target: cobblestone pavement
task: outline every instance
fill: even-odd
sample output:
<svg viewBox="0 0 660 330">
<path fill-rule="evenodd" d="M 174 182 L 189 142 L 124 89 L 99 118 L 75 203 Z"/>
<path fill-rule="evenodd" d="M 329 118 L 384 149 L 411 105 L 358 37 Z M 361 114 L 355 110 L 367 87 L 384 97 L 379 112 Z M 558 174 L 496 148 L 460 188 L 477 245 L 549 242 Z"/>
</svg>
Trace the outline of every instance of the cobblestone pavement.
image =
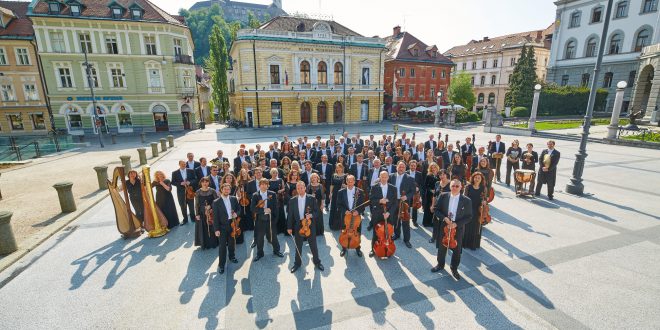
<svg viewBox="0 0 660 330">
<path fill-rule="evenodd" d="M 654 312 L 660 293 L 657 275 L 660 271 L 660 196 L 653 182 L 660 182 L 660 151 L 590 143 L 585 174 L 585 196 L 577 197 L 562 192 L 571 172 L 578 142 L 557 141 L 557 149 L 561 152 L 555 200 L 519 198 L 507 186 L 496 184 L 497 196 L 491 207 L 493 222 L 484 229 L 481 250 L 465 251 L 460 269 L 464 279 L 458 282 L 445 272 L 432 274 L 436 250 L 428 243 L 429 229 L 413 228 L 411 250 L 398 243 L 396 256 L 387 260 L 358 258 L 351 251 L 346 258 L 339 257 L 338 233 L 327 231 L 319 241 L 319 252 L 326 271 L 320 272 L 312 268 L 308 246 L 303 247 L 303 268 L 293 275 L 286 269 L 293 264 L 293 241 L 280 235 L 285 259 L 273 257 L 267 244 L 265 258 L 255 263 L 250 260 L 254 253 L 246 243 L 237 247 L 238 264 L 230 264 L 225 275 L 217 275 L 217 251 L 201 251 L 193 246 L 193 225 L 181 226 L 162 238 L 121 240 L 115 229 L 113 205 L 107 198 L 0 275 L 0 324 L 9 329 L 66 328 L 137 328 L 146 325 L 157 329 L 334 328 L 493 328 L 502 329 L 571 328 L 615 328 L 654 329 L 660 322 L 660 314 Z M 242 142 L 264 144 L 282 135 L 325 134 L 333 127 L 317 127 L 313 130 L 296 128 L 267 131 L 195 131 L 176 141 L 178 146 L 153 166 L 170 173 L 187 151 L 209 156 L 221 147 L 229 157 Z M 459 131 L 441 129 L 454 141 L 474 132 L 479 146 L 493 137 L 476 129 Z M 516 137 L 523 143 L 532 142 L 539 148 L 546 142 L 536 138 Z M 403 128 L 427 136 L 427 127 Z M 244 240 L 252 241 L 252 232 L 247 232 Z M 389 133 L 390 127 L 372 127 Z M 515 137 L 503 136 L 507 145 Z"/>
</svg>

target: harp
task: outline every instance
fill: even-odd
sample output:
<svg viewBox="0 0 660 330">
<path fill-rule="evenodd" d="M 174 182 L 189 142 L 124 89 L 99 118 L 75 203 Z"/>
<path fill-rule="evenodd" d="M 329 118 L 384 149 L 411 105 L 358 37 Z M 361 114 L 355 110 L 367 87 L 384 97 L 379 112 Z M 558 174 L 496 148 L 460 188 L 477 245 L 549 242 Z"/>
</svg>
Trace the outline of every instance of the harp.
<svg viewBox="0 0 660 330">
<path fill-rule="evenodd" d="M 148 232 L 148 236 L 151 238 L 163 236 L 169 232 L 167 219 L 160 209 L 155 205 L 151 183 L 150 168 L 147 164 L 142 169 L 143 173 L 142 188 L 142 196 L 144 207 L 144 218 L 145 228 Z"/>
<path fill-rule="evenodd" d="M 129 196 L 126 187 L 125 171 L 124 166 L 117 166 L 113 172 L 112 181 L 108 180 L 108 190 L 113 203 L 116 217 L 116 224 L 118 230 L 124 239 L 133 238 L 140 236 L 142 226 L 139 220 L 131 210 Z M 120 190 L 123 190 L 123 199 L 120 193 Z M 121 182 L 121 188 L 119 185 Z"/>
</svg>

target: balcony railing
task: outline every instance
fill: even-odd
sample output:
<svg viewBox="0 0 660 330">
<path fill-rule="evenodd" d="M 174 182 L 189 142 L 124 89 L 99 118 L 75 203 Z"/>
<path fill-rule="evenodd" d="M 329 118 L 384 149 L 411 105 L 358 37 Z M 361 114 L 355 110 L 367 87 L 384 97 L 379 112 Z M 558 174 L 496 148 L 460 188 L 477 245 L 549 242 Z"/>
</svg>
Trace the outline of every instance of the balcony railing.
<svg viewBox="0 0 660 330">
<path fill-rule="evenodd" d="M 193 96 L 194 94 L 195 88 L 193 87 L 177 87 L 177 93 L 185 97 L 186 96 Z"/>
<path fill-rule="evenodd" d="M 174 62 L 177 63 L 181 64 L 185 64 L 194 65 L 192 56 L 188 55 L 175 55 L 175 59 Z"/>
</svg>

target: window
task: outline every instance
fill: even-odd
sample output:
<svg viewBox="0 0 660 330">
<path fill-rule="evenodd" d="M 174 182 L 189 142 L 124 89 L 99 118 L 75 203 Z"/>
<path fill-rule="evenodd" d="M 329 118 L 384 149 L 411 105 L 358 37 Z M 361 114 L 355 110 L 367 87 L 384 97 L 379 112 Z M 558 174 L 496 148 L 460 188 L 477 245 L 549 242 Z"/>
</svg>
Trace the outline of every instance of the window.
<svg viewBox="0 0 660 330">
<path fill-rule="evenodd" d="M 34 113 L 30 115 L 30 118 L 32 122 L 33 128 L 36 130 L 45 130 L 46 128 L 45 121 L 43 113 Z"/>
<path fill-rule="evenodd" d="M 174 40 L 173 38 L 174 48 L 174 52 L 175 56 L 179 56 L 182 55 L 182 40 L 177 38 L 175 38 Z"/>
<path fill-rule="evenodd" d="M 317 80 L 319 85 L 327 85 L 327 66 L 325 62 L 322 61 L 318 63 L 317 70 Z"/>
<path fill-rule="evenodd" d="M 606 74 L 605 72 L 603 83 L 603 88 L 610 88 L 612 84 L 613 77 L 613 73 L 611 72 L 607 72 Z"/>
<path fill-rule="evenodd" d="M 610 38 L 609 54 L 619 54 L 621 48 L 622 40 L 621 35 L 617 33 L 616 33 Z"/>
<path fill-rule="evenodd" d="M 24 127 L 21 114 L 8 114 L 7 117 L 10 124 L 11 129 L 14 130 L 24 130 Z"/>
<path fill-rule="evenodd" d="M 410 77 L 413 77 L 413 79 L 416 75 L 415 69 L 414 68 L 410 68 Z"/>
<path fill-rule="evenodd" d="M 480 81 L 480 86 L 484 86 L 485 85 L 485 81 L 486 77 L 485 76 L 481 76 Z"/>
<path fill-rule="evenodd" d="M 414 49 L 413 51 L 413 55 L 416 56 L 418 56 L 418 49 Z"/>
<path fill-rule="evenodd" d="M 279 85 L 280 83 L 280 73 L 279 69 L 280 69 L 279 65 L 270 65 L 270 84 L 273 85 Z"/>
<path fill-rule="evenodd" d="M 562 75 L 561 82 L 561 86 L 567 86 L 569 81 L 569 75 Z"/>
<path fill-rule="evenodd" d="M 493 62 L 493 68 L 497 68 L 498 66 L 498 59 L 494 59 Z"/>
<path fill-rule="evenodd" d="M 369 101 L 367 100 L 362 100 L 361 103 L 361 121 L 368 121 L 369 119 Z"/>
<path fill-rule="evenodd" d="M 370 84 L 370 68 L 362 68 L 362 73 L 361 82 L 362 86 L 369 86 Z"/>
<path fill-rule="evenodd" d="M 510 60 L 510 66 L 515 66 L 516 64 L 516 58 L 514 57 L 513 56 Z"/>
<path fill-rule="evenodd" d="M 471 77 L 471 85 L 474 86 L 475 84 L 475 77 L 473 77 L 475 76 Z"/>
<path fill-rule="evenodd" d="M 73 83 L 71 73 L 71 69 L 68 67 L 61 67 L 57 69 L 58 77 L 59 87 L 64 88 L 73 88 Z"/>
<path fill-rule="evenodd" d="M 446 71 L 444 68 L 441 72 L 441 78 L 445 78 L 446 76 Z"/>
<path fill-rule="evenodd" d="M 602 16 L 602 7 L 598 7 L 594 9 L 593 9 L 591 17 L 591 23 L 597 23 L 601 22 Z"/>
<path fill-rule="evenodd" d="M 192 76 L 192 73 L 189 71 L 184 71 L 183 76 L 183 87 L 187 88 L 191 88 L 194 87 Z M 158 73 L 160 74 L 160 69 Z"/>
<path fill-rule="evenodd" d="M 495 85 L 496 83 L 496 75 L 492 75 L 491 78 L 491 85 Z"/>
<path fill-rule="evenodd" d="M 132 18 L 134 20 L 138 20 L 142 18 L 142 10 L 136 8 L 131 10 Z"/>
<path fill-rule="evenodd" d="M 81 33 L 77 36 L 79 36 L 80 47 L 82 52 L 85 53 L 92 53 L 92 45 L 91 38 L 89 33 Z"/>
<path fill-rule="evenodd" d="M 108 64 L 109 72 L 110 74 L 111 86 L 115 88 L 125 88 L 126 86 L 124 74 L 123 72 L 123 68 L 118 64 Z"/>
<path fill-rule="evenodd" d="M 511 79 L 512 75 L 513 74 L 508 75 L 507 81 L 509 85 L 511 83 Z"/>
<path fill-rule="evenodd" d="M 37 92 L 36 87 L 34 84 L 24 84 L 24 91 L 25 99 L 28 101 L 35 101 L 39 100 L 39 96 Z"/>
<path fill-rule="evenodd" d="M 431 87 L 430 90 L 430 98 L 433 99 L 433 98 L 437 97 L 435 90 L 435 87 Z"/>
<path fill-rule="evenodd" d="M 311 84 L 310 71 L 310 66 L 309 62 L 305 61 L 302 61 L 300 65 L 300 78 L 301 84 L 306 85 L 307 85 Z"/>
<path fill-rule="evenodd" d="M 12 85 L 1 85 L 2 100 L 5 101 L 16 101 L 16 100 Z"/>
<path fill-rule="evenodd" d="M 65 51 L 65 46 L 64 37 L 62 33 L 60 32 L 50 32 L 49 36 L 50 38 L 51 43 L 53 52 L 60 53 L 64 53 Z"/>
<path fill-rule="evenodd" d="M 649 44 L 650 34 L 649 30 L 645 28 L 638 32 L 637 37 L 635 43 L 634 51 L 637 52 L 641 52 L 643 48 Z"/>
<path fill-rule="evenodd" d="M 597 40 L 594 36 L 587 41 L 586 52 L 585 56 L 588 57 L 594 57 L 598 54 L 596 54 L 597 50 L 596 49 L 597 44 Z"/>
<path fill-rule="evenodd" d="M 334 83 L 337 85 L 343 85 L 343 64 L 339 62 L 336 62 L 334 66 Z"/>
<path fill-rule="evenodd" d="M 18 65 L 30 65 L 30 61 L 29 54 L 27 48 L 15 48 L 17 60 Z"/>
<path fill-rule="evenodd" d="M 116 36 L 112 35 L 106 35 L 105 38 L 106 50 L 108 54 L 118 54 L 118 47 L 117 40 Z"/>
<path fill-rule="evenodd" d="M 155 38 L 154 36 L 145 36 L 144 39 L 145 46 L 147 55 L 157 55 L 156 43 Z"/>
<path fill-rule="evenodd" d="M 59 14 L 60 12 L 60 4 L 56 2 L 50 2 L 48 5 L 49 10 L 49 14 Z"/>
<path fill-rule="evenodd" d="M 575 12 L 571 14 L 570 19 L 569 28 L 573 28 L 581 26 L 580 25 L 580 20 L 581 16 L 580 12 Z"/>
<path fill-rule="evenodd" d="M 70 113 L 68 115 L 69 129 L 73 131 L 81 131 L 83 130 L 82 117 L 80 114 L 76 113 Z"/>
<path fill-rule="evenodd" d="M 627 16 L 627 9 L 628 5 L 627 1 L 620 1 L 622 2 L 617 3 L 616 7 L 615 18 L 622 18 Z"/>
<path fill-rule="evenodd" d="M 89 74 L 89 78 L 91 78 L 93 85 L 94 88 L 98 88 L 100 87 L 97 68 L 96 68 L 95 64 L 90 63 Z M 82 66 L 82 70 L 84 78 L 83 80 L 85 88 L 89 88 L 89 84 L 85 65 L 83 62 Z"/>
<path fill-rule="evenodd" d="M 643 5 L 642 13 L 645 13 L 657 11 L 657 0 L 644 0 Z"/>
<path fill-rule="evenodd" d="M 271 102 L 271 109 L 272 125 L 281 125 L 282 123 L 282 103 L 280 102 Z"/>
<path fill-rule="evenodd" d="M 495 94 L 493 93 L 489 93 L 488 98 L 488 104 L 494 104 L 495 100 Z"/>
<path fill-rule="evenodd" d="M 467 68 L 467 63 L 462 63 L 462 70 L 464 70 L 464 72 Z"/>
<path fill-rule="evenodd" d="M 434 69 L 433 68 L 431 72 L 431 76 L 434 80 L 436 77 L 436 70 Z"/>
<path fill-rule="evenodd" d="M 414 86 L 410 86 L 409 89 L 408 97 L 410 98 L 414 98 Z"/>
<path fill-rule="evenodd" d="M 564 59 L 571 59 L 575 58 L 576 44 L 576 42 L 574 41 L 570 41 L 566 44 L 565 55 Z"/>
<path fill-rule="evenodd" d="M 478 96 L 477 103 L 480 104 L 484 103 L 484 95 L 485 94 L 482 93 L 478 94 Z"/>
<path fill-rule="evenodd" d="M 472 62 L 472 70 L 476 70 L 477 63 L 476 62 Z"/>
<path fill-rule="evenodd" d="M 149 85 L 148 87 L 152 89 L 153 92 L 160 92 L 162 91 L 161 86 L 162 88 L 161 79 L 161 73 L 159 68 L 155 67 L 152 66 L 152 67 L 148 69 L 149 79 Z M 190 86 L 186 86 L 186 83 L 184 78 L 184 87 L 188 87 Z M 117 87 L 124 87 L 122 86 L 114 86 Z"/>
<path fill-rule="evenodd" d="M 629 74 L 627 85 L 628 88 L 632 87 L 634 85 L 636 76 L 636 71 L 630 71 Z"/>
<path fill-rule="evenodd" d="M 400 97 L 404 97 L 404 86 L 399 86 L 398 89 L 397 96 Z"/>
<path fill-rule="evenodd" d="M 126 112 L 125 107 L 122 105 L 120 110 L 118 114 L 118 119 L 119 129 L 131 129 L 132 127 L 132 119 L 130 113 Z"/>
<path fill-rule="evenodd" d="M 405 77 L 406 72 L 405 68 L 400 68 L 399 71 L 399 76 L 401 77 Z"/>
<path fill-rule="evenodd" d="M 482 62 L 482 68 L 485 69 L 487 68 L 487 61 L 485 60 L 483 61 Z"/>
<path fill-rule="evenodd" d="M 121 18 L 123 10 L 119 7 L 115 7 L 113 8 L 112 9 L 112 17 L 116 19 Z"/>
<path fill-rule="evenodd" d="M 72 16 L 80 16 L 80 6 L 78 5 L 72 4 L 70 7 L 70 11 Z"/>
<path fill-rule="evenodd" d="M 4 48 L 0 48 L 0 65 L 6 65 L 8 64 L 5 50 Z"/>
<path fill-rule="evenodd" d="M 588 73 L 583 73 L 581 79 L 581 86 L 583 87 L 588 86 L 590 78 L 590 74 Z"/>
</svg>

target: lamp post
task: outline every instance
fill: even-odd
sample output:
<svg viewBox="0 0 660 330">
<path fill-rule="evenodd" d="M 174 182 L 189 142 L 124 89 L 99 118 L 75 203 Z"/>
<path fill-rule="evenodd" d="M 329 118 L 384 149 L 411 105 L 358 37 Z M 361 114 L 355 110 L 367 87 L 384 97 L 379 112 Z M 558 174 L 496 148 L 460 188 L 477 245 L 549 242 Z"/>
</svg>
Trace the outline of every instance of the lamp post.
<svg viewBox="0 0 660 330">
<path fill-rule="evenodd" d="M 608 0 L 604 22 L 600 40 L 596 63 L 594 68 L 594 72 L 590 90 L 586 113 L 584 120 L 583 130 L 579 150 L 577 154 L 573 169 L 572 177 L 566 187 L 566 192 L 575 195 L 582 195 L 585 187 L 582 183 L 582 175 L 584 170 L 585 160 L 587 156 L 586 149 L 593 110 L 596 96 L 598 77 L 603 58 L 604 48 L 607 41 L 607 36 L 611 15 L 613 0 Z"/>
<path fill-rule="evenodd" d="M 83 64 L 85 68 L 88 84 L 90 91 L 91 95 L 94 114 L 94 125 L 98 131 L 98 136 L 101 149 L 104 148 L 102 137 L 101 123 L 99 114 L 100 115 L 96 109 L 96 103 L 94 89 L 94 81 L 92 77 L 91 70 L 93 69 L 93 65 L 88 62 L 87 50 L 86 47 L 83 47 L 84 54 L 84 58 L 85 62 Z"/>
<path fill-rule="evenodd" d="M 435 127 L 439 127 L 440 125 L 441 116 L 441 112 L 440 108 L 443 94 L 442 90 L 437 93 L 437 108 L 435 114 L 435 121 L 434 125 Z"/>
<path fill-rule="evenodd" d="M 534 131 L 538 108 L 538 103 L 542 86 L 540 84 L 536 84 L 534 87 L 535 92 L 534 90 L 533 102 L 529 121 L 528 125 L 528 129 Z"/>
</svg>

